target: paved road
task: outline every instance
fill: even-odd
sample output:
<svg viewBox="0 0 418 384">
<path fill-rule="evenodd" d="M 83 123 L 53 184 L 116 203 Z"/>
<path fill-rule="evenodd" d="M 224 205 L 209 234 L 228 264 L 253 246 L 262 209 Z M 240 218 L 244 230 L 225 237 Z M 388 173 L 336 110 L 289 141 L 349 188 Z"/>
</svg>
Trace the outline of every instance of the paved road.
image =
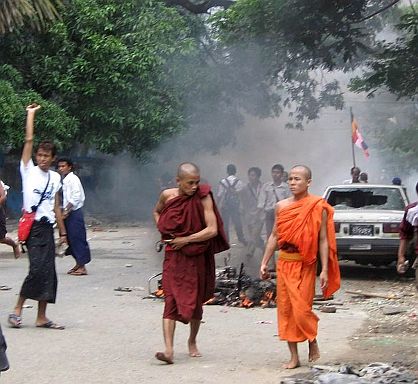
<svg viewBox="0 0 418 384">
<path fill-rule="evenodd" d="M 35 307 L 25 309 L 23 316 L 24 327 L 20 329 L 8 328 L 6 319 L 15 302 L 27 269 L 27 259 L 13 260 L 6 247 L 0 247 L 0 284 L 12 287 L 10 291 L 0 291 L 0 320 L 9 346 L 8 353 L 11 369 L 1 375 L 1 383 L 37 384 L 150 383 L 163 384 L 180 383 L 233 383 L 238 381 L 242 384 L 260 382 L 267 383 L 278 383 L 280 378 L 290 374 L 279 367 L 288 357 L 287 346 L 276 339 L 276 309 L 243 309 L 214 306 L 206 307 L 199 345 L 204 357 L 194 360 L 187 356 L 186 343 L 188 328 L 182 325 L 177 326 L 175 365 L 163 366 L 153 358 L 154 353 L 162 348 L 161 322 L 162 302 L 143 298 L 147 295 L 147 278 L 161 269 L 162 255 L 153 251 L 153 244 L 156 239 L 155 231 L 145 227 L 124 227 L 97 231 L 88 231 L 94 259 L 88 267 L 90 275 L 77 277 L 65 274 L 74 262 L 70 257 L 56 258 L 59 281 L 57 304 L 49 306 L 48 313 L 50 318 L 67 326 L 65 331 L 38 329 L 34 327 L 36 311 L 35 302 L 26 302 Z M 353 309 L 332 314 L 321 314 L 319 343 L 322 351 L 321 364 L 337 362 L 350 350 L 348 339 L 361 324 L 365 316 L 363 312 Z M 135 288 L 132 292 L 118 292 L 113 290 L 119 286 Z M 302 364 L 306 367 L 307 348 L 302 348 Z M 233 248 L 232 261 L 237 265 L 238 248 Z M 222 264 L 223 257 L 219 255 L 218 260 Z M 263 320 L 267 324 L 257 324 Z"/>
</svg>

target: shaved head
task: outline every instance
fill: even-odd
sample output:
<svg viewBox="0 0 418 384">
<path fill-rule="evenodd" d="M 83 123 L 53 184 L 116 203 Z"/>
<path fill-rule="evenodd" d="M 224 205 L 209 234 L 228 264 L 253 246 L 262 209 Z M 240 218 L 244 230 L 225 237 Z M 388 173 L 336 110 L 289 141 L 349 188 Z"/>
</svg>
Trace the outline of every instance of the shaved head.
<svg viewBox="0 0 418 384">
<path fill-rule="evenodd" d="M 304 165 L 296 165 L 291 168 L 291 171 L 295 170 L 296 171 L 302 171 L 305 175 L 306 179 L 308 180 L 312 179 L 312 173 L 310 168 Z"/>
<path fill-rule="evenodd" d="M 196 176 L 200 175 L 200 170 L 198 166 L 193 163 L 187 162 L 183 163 L 181 163 L 178 167 L 177 173 L 177 177 L 181 179 L 187 175 L 191 175 Z"/>
</svg>

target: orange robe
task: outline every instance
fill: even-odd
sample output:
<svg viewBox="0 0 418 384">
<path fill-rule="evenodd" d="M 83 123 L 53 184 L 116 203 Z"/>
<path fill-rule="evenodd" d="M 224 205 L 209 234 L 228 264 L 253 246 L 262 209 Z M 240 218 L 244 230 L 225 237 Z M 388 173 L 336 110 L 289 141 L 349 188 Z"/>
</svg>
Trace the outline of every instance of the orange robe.
<svg viewBox="0 0 418 384">
<path fill-rule="evenodd" d="M 288 244 L 296 247 L 299 252 L 294 254 L 280 251 L 277 266 L 277 302 L 280 339 L 292 342 L 312 341 L 316 338 L 319 318 L 312 312 L 312 304 L 315 293 L 316 265 L 319 242 L 319 235 L 323 210 L 327 211 L 327 230 L 329 249 L 328 276 L 328 286 L 324 292 L 324 296 L 328 297 L 340 288 L 340 275 L 336 249 L 336 243 L 333 219 L 333 208 L 320 197 L 309 195 L 308 196 L 279 210 L 276 221 L 277 225 L 276 229 L 279 249 Z"/>
</svg>

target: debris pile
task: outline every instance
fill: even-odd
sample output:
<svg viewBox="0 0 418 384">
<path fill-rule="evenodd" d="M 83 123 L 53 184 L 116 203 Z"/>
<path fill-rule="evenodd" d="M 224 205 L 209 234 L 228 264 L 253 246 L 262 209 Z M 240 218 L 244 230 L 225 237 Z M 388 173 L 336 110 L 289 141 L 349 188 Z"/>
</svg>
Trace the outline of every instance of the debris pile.
<svg viewBox="0 0 418 384">
<path fill-rule="evenodd" d="M 287 378 L 281 381 L 282 384 L 397 384 L 401 383 L 410 384 L 418 384 L 418 379 L 413 374 L 404 367 L 399 367 L 379 362 L 374 362 L 362 368 L 357 369 L 349 365 L 333 366 L 323 366 L 317 365 L 313 366 L 309 379 L 295 378 Z"/>
<path fill-rule="evenodd" d="M 264 308 L 269 307 L 275 307 L 276 287 L 274 281 L 270 280 L 253 279 L 245 273 L 243 263 L 241 263 L 239 273 L 234 266 L 225 266 L 216 270 L 215 296 L 206 303 L 208 305 L 226 305 L 236 307 L 251 308 L 256 306 L 260 306 Z"/>
<path fill-rule="evenodd" d="M 396 334 L 408 337 L 417 334 L 418 328 L 418 322 L 417 293 L 413 284 L 406 285 L 393 282 L 390 290 L 386 292 L 366 293 L 360 290 L 356 291 L 347 290 L 344 292 L 352 294 L 351 303 L 355 304 L 359 304 L 370 314 L 370 318 L 374 320 L 369 326 L 369 334 L 383 334 L 388 333 L 390 337 Z"/>
</svg>

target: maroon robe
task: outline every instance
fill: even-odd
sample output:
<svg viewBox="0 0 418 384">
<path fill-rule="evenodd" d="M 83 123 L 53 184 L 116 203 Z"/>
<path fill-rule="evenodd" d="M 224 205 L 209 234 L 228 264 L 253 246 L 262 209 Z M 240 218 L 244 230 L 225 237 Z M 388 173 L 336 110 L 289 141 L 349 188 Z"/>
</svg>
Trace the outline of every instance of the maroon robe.
<svg viewBox="0 0 418 384">
<path fill-rule="evenodd" d="M 215 265 L 214 254 L 230 248 L 226 239 L 221 218 L 208 185 L 201 185 L 193 196 L 181 195 L 167 201 L 160 215 L 157 227 L 164 239 L 187 236 L 203 230 L 206 226 L 204 215 L 204 210 L 201 199 L 209 195 L 211 196 L 217 221 L 218 233 L 214 238 L 200 243 L 191 243 L 178 250 L 173 250 L 167 244 L 163 266 L 163 277 L 162 282 L 165 299 L 164 318 L 181 321 L 187 324 L 192 319 L 202 319 L 202 307 L 204 302 L 213 297 L 215 282 Z"/>
</svg>

